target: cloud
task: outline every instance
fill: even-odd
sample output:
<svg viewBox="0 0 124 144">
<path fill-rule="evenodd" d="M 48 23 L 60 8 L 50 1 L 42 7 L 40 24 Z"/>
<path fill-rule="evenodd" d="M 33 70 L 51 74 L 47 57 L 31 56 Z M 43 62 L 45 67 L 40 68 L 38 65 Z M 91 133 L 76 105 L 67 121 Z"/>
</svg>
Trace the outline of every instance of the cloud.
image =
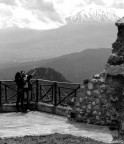
<svg viewBox="0 0 124 144">
<path fill-rule="evenodd" d="M 22 28 L 26 28 L 41 29 L 49 29 L 56 28 L 64 24 L 65 22 L 64 18 L 60 15 L 59 14 L 54 7 L 52 1 L 40 0 L 7 0 L 0 0 L 0 28 L 3 28 L 15 26 Z M 13 1 L 12 3 L 10 2 Z M 9 2 L 11 3 L 6 3 Z"/>
<path fill-rule="evenodd" d="M 59 8 L 63 7 L 64 9 L 64 7 L 70 9 L 71 8 L 84 7 L 93 3 L 97 5 L 99 5 L 105 7 L 109 7 L 120 8 L 124 8 L 124 0 L 52 0 L 50 1 L 55 1 L 55 3 L 56 3 L 61 7 Z"/>
<path fill-rule="evenodd" d="M 64 20 L 56 10 L 54 7 L 54 5 L 52 1 L 44 0 L 20 0 L 20 2 L 23 8 L 24 7 L 26 9 L 30 10 L 35 14 L 39 13 L 38 14 L 38 16 L 40 19 L 45 16 L 50 19 L 54 21 L 62 23 L 65 22 L 62 20 Z"/>
<path fill-rule="evenodd" d="M 52 2 L 53 1 L 39 0 L 20 0 L 21 5 L 27 9 L 38 9 L 42 11 L 47 11 L 51 12 L 55 11 L 54 6 Z"/>
<path fill-rule="evenodd" d="M 54 4 L 54 8 L 55 6 L 56 10 L 60 11 L 63 15 L 67 15 L 68 14 L 73 10 L 77 9 L 78 11 L 78 9 L 82 9 L 82 8 L 92 4 L 93 3 L 97 5 L 105 6 L 107 4 L 102 0 L 51 0 Z M 110 0 L 106 0 L 108 1 Z"/>
<path fill-rule="evenodd" d="M 94 3 L 98 5 L 100 5 L 106 7 L 120 8 L 124 8 L 124 0 L 86 0 L 85 2 L 88 4 Z"/>
<path fill-rule="evenodd" d="M 12 26 L 11 22 L 11 18 L 13 14 L 12 9 L 11 7 L 2 3 L 1 5 L 0 3 L 0 28 L 7 27 L 11 25 Z"/>
<path fill-rule="evenodd" d="M 118 1 L 114 1 L 113 3 L 113 7 L 118 8 L 122 8 L 123 10 L 124 6 L 124 0 L 120 0 Z"/>
<path fill-rule="evenodd" d="M 96 4 L 101 5 L 105 7 L 119 8 L 124 8 L 124 0 L 89 0 L 89 4 L 90 3 L 94 2 Z"/>
<path fill-rule="evenodd" d="M 16 5 L 17 4 L 15 0 L 0 0 L 0 4 L 1 3 L 8 5 Z"/>
<path fill-rule="evenodd" d="M 104 5 L 104 2 L 101 0 L 83 0 L 85 1 L 80 1 L 78 4 L 78 6 L 85 6 L 89 5 L 93 3 L 99 5 Z"/>
</svg>

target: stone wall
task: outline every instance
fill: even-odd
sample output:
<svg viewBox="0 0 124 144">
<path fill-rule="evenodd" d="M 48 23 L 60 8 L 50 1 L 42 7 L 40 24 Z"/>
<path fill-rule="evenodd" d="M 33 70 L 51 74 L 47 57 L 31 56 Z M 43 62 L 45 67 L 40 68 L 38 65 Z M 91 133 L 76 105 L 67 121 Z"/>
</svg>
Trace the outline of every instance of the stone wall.
<svg viewBox="0 0 124 144">
<path fill-rule="evenodd" d="M 111 82 L 111 80 L 106 81 L 106 75 L 105 73 L 101 73 L 94 76 L 89 80 L 87 80 L 87 83 L 83 84 L 81 88 L 78 92 L 77 97 L 74 99 L 72 99 L 72 102 L 74 102 L 74 107 L 69 111 L 67 116 L 68 116 L 69 119 L 73 119 L 80 122 L 92 124 L 101 125 L 107 125 L 112 127 L 110 128 L 117 129 L 119 126 L 119 114 L 117 110 L 117 107 L 120 100 L 119 95 L 120 91 L 121 92 L 120 88 L 116 89 L 111 86 L 114 86 L 110 84 Z M 116 91 L 119 94 L 117 95 L 116 96 Z M 71 115 L 75 115 L 74 117 Z"/>
<path fill-rule="evenodd" d="M 115 23 L 118 28 L 117 40 L 113 43 L 112 47 L 113 47 L 111 56 L 110 56 L 106 65 L 105 64 L 105 69 L 102 73 L 95 75 L 90 79 L 89 80 L 85 80 L 84 83 L 81 88 L 78 92 L 77 97 L 72 99 L 72 101 L 73 105 L 72 110 L 69 111 L 67 115 L 69 119 L 71 119 L 82 122 L 100 125 L 105 125 L 110 126 L 111 129 L 119 129 L 124 120 L 124 18 L 123 18 Z"/>
</svg>

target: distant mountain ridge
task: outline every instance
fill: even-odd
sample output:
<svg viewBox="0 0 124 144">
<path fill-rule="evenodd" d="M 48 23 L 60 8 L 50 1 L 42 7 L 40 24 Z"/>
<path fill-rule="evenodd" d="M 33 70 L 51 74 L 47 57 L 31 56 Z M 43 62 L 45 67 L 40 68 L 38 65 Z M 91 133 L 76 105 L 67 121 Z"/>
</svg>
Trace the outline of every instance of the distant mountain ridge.
<svg viewBox="0 0 124 144">
<path fill-rule="evenodd" d="M 51 68 L 46 68 L 43 67 L 39 68 L 33 69 L 27 72 L 28 75 L 32 74 L 36 69 L 35 75 L 34 73 L 33 79 L 41 79 L 53 81 L 64 82 L 70 82 L 59 72 L 58 72 Z"/>
<path fill-rule="evenodd" d="M 102 48 L 100 49 L 88 49 L 81 52 L 74 53 L 61 56 L 61 57 L 54 58 L 43 62 L 39 62 L 39 65 L 41 65 L 45 67 L 49 67 L 53 68 L 58 71 L 62 73 L 69 81 L 81 83 L 84 81 L 82 80 L 89 78 L 95 74 L 96 74 L 103 71 L 104 70 L 104 66 L 106 63 L 110 54 L 111 54 L 111 49 Z"/>
<path fill-rule="evenodd" d="M 81 52 L 74 53 L 65 55 L 59 57 L 53 58 L 46 60 L 36 61 L 32 62 L 22 63 L 21 64 L 17 66 L 16 64 L 15 68 L 13 65 L 12 67 L 0 70 L 0 79 L 10 79 L 14 78 L 14 74 L 18 71 L 19 71 L 23 70 L 28 71 L 35 68 L 33 67 L 44 67 L 48 68 L 49 67 L 59 72 L 64 75 L 67 79 L 68 80 L 72 82 L 77 82 L 81 83 L 84 79 L 89 78 L 94 74 L 98 73 L 104 70 L 104 66 L 106 63 L 110 54 L 111 54 L 111 49 L 101 48 L 97 49 L 88 49 Z"/>
</svg>

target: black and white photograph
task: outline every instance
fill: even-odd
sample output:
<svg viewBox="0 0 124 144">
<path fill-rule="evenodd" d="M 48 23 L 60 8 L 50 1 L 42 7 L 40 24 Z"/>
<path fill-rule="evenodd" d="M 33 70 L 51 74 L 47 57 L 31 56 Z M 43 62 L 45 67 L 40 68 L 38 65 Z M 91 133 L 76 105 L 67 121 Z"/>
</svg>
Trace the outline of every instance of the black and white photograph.
<svg viewBox="0 0 124 144">
<path fill-rule="evenodd" d="M 124 0 L 0 0 L 0 144 L 124 144 Z"/>
</svg>

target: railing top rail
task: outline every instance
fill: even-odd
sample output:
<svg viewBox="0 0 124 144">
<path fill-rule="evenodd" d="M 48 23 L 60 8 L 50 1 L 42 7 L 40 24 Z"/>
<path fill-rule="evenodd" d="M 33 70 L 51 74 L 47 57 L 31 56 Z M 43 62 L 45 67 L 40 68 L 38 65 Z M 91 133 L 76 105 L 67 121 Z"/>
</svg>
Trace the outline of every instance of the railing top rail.
<svg viewBox="0 0 124 144">
<path fill-rule="evenodd" d="M 80 83 L 75 83 L 67 82 L 63 82 L 53 81 L 41 79 L 31 79 L 33 80 L 37 80 L 45 82 L 55 83 L 62 84 L 67 84 L 76 85 L 80 85 Z M 0 80 L 0 82 L 14 82 L 14 80 Z"/>
<path fill-rule="evenodd" d="M 68 87 L 66 87 L 62 86 L 64 87 L 60 86 L 60 88 L 71 90 L 75 90 L 79 88 L 80 87 L 74 87 L 76 88 L 72 87 L 74 88 Z"/>
<path fill-rule="evenodd" d="M 14 82 L 14 80 L 0 80 L 0 82 Z"/>
<path fill-rule="evenodd" d="M 80 85 L 80 83 L 76 83 L 66 82 L 57 82 L 59 85 L 59 83 L 62 84 L 69 84 L 76 85 Z"/>
<path fill-rule="evenodd" d="M 35 81 L 35 80 L 47 82 L 50 82 L 53 83 L 58 81 L 53 81 L 41 79 L 31 79 Z"/>
<path fill-rule="evenodd" d="M 80 83 L 75 83 L 67 82 L 63 82 L 53 81 L 41 79 L 31 79 L 34 80 L 38 80 L 46 82 L 56 83 L 60 84 L 58 83 L 63 84 L 71 84 L 76 85 L 80 85 Z"/>
</svg>

